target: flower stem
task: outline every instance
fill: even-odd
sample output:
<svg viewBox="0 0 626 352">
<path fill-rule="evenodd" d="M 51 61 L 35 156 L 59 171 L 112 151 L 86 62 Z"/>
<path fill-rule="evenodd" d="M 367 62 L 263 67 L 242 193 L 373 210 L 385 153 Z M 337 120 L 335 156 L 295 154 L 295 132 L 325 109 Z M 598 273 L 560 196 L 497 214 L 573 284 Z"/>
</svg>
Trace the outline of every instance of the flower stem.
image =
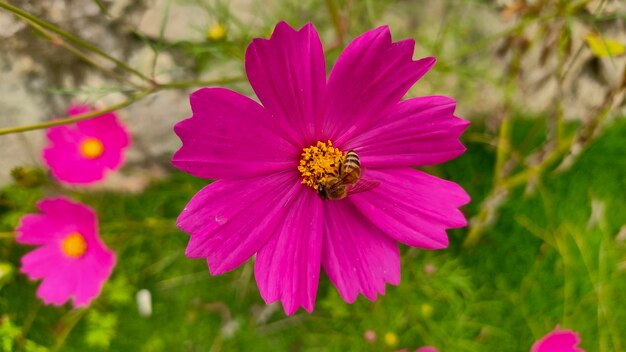
<svg viewBox="0 0 626 352">
<path fill-rule="evenodd" d="M 338 44 L 343 47 L 344 43 L 345 43 L 344 38 L 344 30 L 338 10 L 337 5 L 334 0 L 326 0 L 326 4 L 334 26 L 335 28 L 337 39 Z"/>
<path fill-rule="evenodd" d="M 50 31 L 35 23 L 28 19 L 24 18 L 23 20 L 35 30 L 54 44 L 59 46 L 67 50 L 82 60 L 108 74 L 116 79 L 127 83 L 137 88 L 143 88 L 127 78 L 107 67 L 105 67 L 97 62 L 87 55 Z"/>
<path fill-rule="evenodd" d="M 74 116 L 68 116 L 63 118 L 36 124 L 16 127 L 0 128 L 0 135 L 16 133 L 43 129 L 55 126 L 70 124 L 80 121 L 96 117 L 106 113 L 118 110 L 128 106 L 146 97 L 147 96 L 160 90 L 171 89 L 177 89 L 193 87 L 219 85 L 243 81 L 244 77 L 229 77 L 227 78 L 221 78 L 213 80 L 197 81 L 184 81 L 159 84 L 152 88 L 147 88 L 137 92 L 129 98 L 121 102 L 96 111 Z"/>
<path fill-rule="evenodd" d="M 69 124 L 99 116 L 103 114 L 121 109 L 137 101 L 154 92 L 154 89 L 142 91 L 119 103 L 100 110 L 86 113 L 75 116 L 68 116 L 63 118 L 36 124 L 24 126 L 6 128 L 0 129 L 0 135 L 43 129 L 50 127 Z"/>
<path fill-rule="evenodd" d="M 81 47 L 105 58 L 116 64 L 116 66 L 123 70 L 133 74 L 150 83 L 154 83 L 151 79 L 142 73 L 126 64 L 122 61 L 110 55 L 101 49 L 82 39 L 64 31 L 57 27 L 29 13 L 11 5 L 3 1 L 0 1 L 0 7 L 12 13 L 29 24 L 33 23 L 52 32 Z"/>
<path fill-rule="evenodd" d="M 73 329 L 86 313 L 89 309 L 83 308 L 81 309 L 75 309 L 70 311 L 61 318 L 60 324 L 62 325 L 54 346 L 51 351 L 55 352 L 60 351 L 64 344 L 67 338 Z"/>
<path fill-rule="evenodd" d="M 37 300 L 33 305 L 30 312 L 26 318 L 22 326 L 21 332 L 18 338 L 18 343 L 23 349 L 26 342 L 28 333 L 33 324 L 42 305 L 41 300 Z"/>
<path fill-rule="evenodd" d="M 246 78 L 242 76 L 234 76 L 236 77 L 231 77 L 200 81 L 184 81 L 165 83 L 159 83 L 157 87 L 160 89 L 176 89 L 194 87 L 198 87 L 218 85 L 233 83 L 241 82 L 246 80 Z"/>
</svg>

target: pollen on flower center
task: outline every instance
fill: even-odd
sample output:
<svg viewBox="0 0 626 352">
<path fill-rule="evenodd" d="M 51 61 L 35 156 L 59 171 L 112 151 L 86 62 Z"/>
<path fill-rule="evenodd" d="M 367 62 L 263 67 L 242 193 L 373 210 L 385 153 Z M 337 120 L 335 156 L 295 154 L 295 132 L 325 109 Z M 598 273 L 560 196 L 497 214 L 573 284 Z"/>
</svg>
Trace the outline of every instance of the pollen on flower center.
<svg viewBox="0 0 626 352">
<path fill-rule="evenodd" d="M 100 157 L 104 151 L 104 147 L 102 143 L 99 139 L 95 138 L 88 138 L 84 139 L 80 145 L 80 153 L 85 157 L 89 159 L 94 159 Z"/>
<path fill-rule="evenodd" d="M 327 143 L 318 141 L 316 145 L 308 147 L 303 149 L 302 156 L 298 169 L 301 173 L 302 177 L 302 183 L 315 189 L 318 190 L 319 184 L 324 182 L 328 176 L 337 176 L 341 162 L 345 155 L 339 149 L 333 146 L 330 140 Z"/>
<path fill-rule="evenodd" d="M 74 232 L 69 235 L 63 240 L 62 245 L 62 250 L 65 255 L 71 258 L 79 258 L 85 253 L 87 248 L 87 244 L 84 238 L 80 233 Z"/>
</svg>

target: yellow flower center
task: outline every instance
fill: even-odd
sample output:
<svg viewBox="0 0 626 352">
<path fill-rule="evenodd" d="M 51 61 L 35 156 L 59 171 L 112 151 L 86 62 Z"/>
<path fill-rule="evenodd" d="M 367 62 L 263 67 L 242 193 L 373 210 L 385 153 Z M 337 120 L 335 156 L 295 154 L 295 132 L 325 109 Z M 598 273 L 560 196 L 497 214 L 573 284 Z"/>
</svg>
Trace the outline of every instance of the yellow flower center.
<svg viewBox="0 0 626 352">
<path fill-rule="evenodd" d="M 222 24 L 218 23 L 213 25 L 208 28 L 207 33 L 207 38 L 210 40 L 218 41 L 224 39 L 226 35 L 226 30 L 224 26 Z"/>
<path fill-rule="evenodd" d="M 303 149 L 302 156 L 298 169 L 301 173 L 302 177 L 302 183 L 315 189 L 318 190 L 319 184 L 325 182 L 328 176 L 332 176 L 337 177 L 340 165 L 344 155 L 339 149 L 333 146 L 331 140 L 326 143 L 318 141 L 316 145 L 308 147 Z"/>
<path fill-rule="evenodd" d="M 85 253 L 87 248 L 87 244 L 84 238 L 80 233 L 74 232 L 69 235 L 63 240 L 62 245 L 62 250 L 65 255 L 71 258 L 79 258 Z"/>
<path fill-rule="evenodd" d="M 80 153 L 85 157 L 89 159 L 94 159 L 100 157 L 104 151 L 104 147 L 102 143 L 99 139 L 95 138 L 88 138 L 84 139 L 80 145 Z"/>
</svg>

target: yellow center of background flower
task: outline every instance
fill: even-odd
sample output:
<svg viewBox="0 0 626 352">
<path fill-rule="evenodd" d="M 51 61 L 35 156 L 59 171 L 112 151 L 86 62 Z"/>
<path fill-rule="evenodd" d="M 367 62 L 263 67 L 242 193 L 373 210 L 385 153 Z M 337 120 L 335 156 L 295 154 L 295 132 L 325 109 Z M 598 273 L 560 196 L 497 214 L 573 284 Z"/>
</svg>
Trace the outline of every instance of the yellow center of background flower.
<svg viewBox="0 0 626 352">
<path fill-rule="evenodd" d="M 298 168 L 303 178 L 302 183 L 317 190 L 320 183 L 325 182 L 328 175 L 337 176 L 341 162 L 345 155 L 337 148 L 333 147 L 331 140 L 326 143 L 318 141 L 316 145 L 308 147 L 303 149 L 302 156 Z"/>
<path fill-rule="evenodd" d="M 62 245 L 62 250 L 65 255 L 72 258 L 78 258 L 82 256 L 85 252 L 87 248 L 86 242 L 83 236 L 79 233 L 76 232 L 69 235 L 63 240 Z"/>
<path fill-rule="evenodd" d="M 224 39 L 226 35 L 226 29 L 222 24 L 218 23 L 213 25 L 208 28 L 207 33 L 207 39 L 217 41 Z"/>
<path fill-rule="evenodd" d="M 93 159 L 97 158 L 102 155 L 104 151 L 104 147 L 102 143 L 99 139 L 95 138 L 86 138 L 80 145 L 80 153 L 85 157 L 89 159 Z"/>
</svg>

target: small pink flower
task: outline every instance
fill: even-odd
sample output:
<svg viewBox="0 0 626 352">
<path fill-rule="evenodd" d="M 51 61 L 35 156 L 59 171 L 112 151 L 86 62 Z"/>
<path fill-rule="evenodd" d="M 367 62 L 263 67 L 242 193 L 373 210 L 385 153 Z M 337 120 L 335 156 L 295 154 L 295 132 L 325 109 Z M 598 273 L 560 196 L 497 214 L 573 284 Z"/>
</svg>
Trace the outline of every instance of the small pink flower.
<svg viewBox="0 0 626 352">
<path fill-rule="evenodd" d="M 92 119 L 81 121 L 73 125 L 50 127 L 47 132 L 47 137 L 51 144 L 43 150 L 42 155 L 46 163 L 50 168 L 53 176 L 59 181 L 72 184 L 88 184 L 104 179 L 106 169 L 116 170 L 122 165 L 124 158 L 124 151 L 130 144 L 130 137 L 123 125 L 119 122 L 116 114 L 111 112 Z M 78 115 L 91 111 L 87 105 L 72 105 L 68 110 L 68 116 Z"/>
<path fill-rule="evenodd" d="M 562 330 L 558 325 L 556 328 L 541 339 L 535 342 L 531 348 L 531 352 L 583 352 L 585 351 L 577 346 L 581 341 L 578 333 L 568 329 Z"/>
<path fill-rule="evenodd" d="M 424 346 L 415 350 L 414 352 L 438 352 L 438 351 L 435 347 L 429 346 Z M 409 352 L 409 350 L 407 349 L 403 349 L 399 350 L 394 351 L 396 352 Z"/>
<path fill-rule="evenodd" d="M 364 338 L 366 342 L 370 343 L 374 343 L 376 341 L 377 337 L 377 335 L 375 331 L 371 330 L 366 330 L 363 335 Z"/>
<path fill-rule="evenodd" d="M 431 346 L 424 346 L 415 350 L 415 352 L 438 352 L 438 351 L 435 347 Z"/>
<path fill-rule="evenodd" d="M 38 202 L 37 206 L 42 214 L 29 214 L 22 217 L 16 230 L 18 234 L 16 239 L 19 243 L 41 246 L 22 257 L 21 271 L 33 280 L 43 279 L 36 293 L 46 304 L 61 305 L 73 297 L 73 305 L 76 307 L 89 305 L 91 301 L 99 295 L 103 284 L 109 277 L 116 261 L 114 253 L 107 248 L 98 236 L 98 225 L 96 215 L 91 208 L 81 204 L 72 202 L 64 198 L 49 198 Z"/>
<path fill-rule="evenodd" d="M 327 80 L 324 55 L 318 34 L 311 23 L 297 31 L 282 21 L 276 27 L 270 39 L 255 39 L 247 48 L 245 64 L 248 78 L 262 105 L 236 92 L 219 88 L 204 88 L 193 93 L 190 98 L 193 116 L 177 124 L 174 130 L 184 143 L 171 160 L 176 167 L 198 177 L 219 179 L 197 193 L 178 218 L 177 225 L 191 236 L 185 255 L 192 258 L 206 258 L 211 274 L 222 274 L 237 267 L 256 254 L 254 272 L 261 295 L 267 303 L 281 300 L 286 314 L 293 314 L 300 306 L 311 313 L 314 307 L 320 273 L 322 267 L 345 301 L 352 303 L 360 293 L 371 300 L 384 293 L 386 283 L 397 285 L 400 280 L 400 259 L 397 242 L 427 249 L 440 249 L 448 246 L 446 229 L 466 226 L 466 219 L 458 207 L 469 202 L 468 194 L 455 183 L 437 178 L 411 167 L 438 164 L 459 156 L 466 150 L 458 139 L 469 123 L 454 116 L 455 100 L 441 95 L 400 100 L 408 91 L 435 63 L 434 57 L 413 61 L 414 40 L 392 42 L 389 28 L 385 26 L 366 32 L 352 41 L 340 56 Z M 355 167 L 354 153 L 359 156 L 364 179 L 329 196 L 326 190 L 345 168 L 352 153 L 351 171 Z"/>
</svg>

